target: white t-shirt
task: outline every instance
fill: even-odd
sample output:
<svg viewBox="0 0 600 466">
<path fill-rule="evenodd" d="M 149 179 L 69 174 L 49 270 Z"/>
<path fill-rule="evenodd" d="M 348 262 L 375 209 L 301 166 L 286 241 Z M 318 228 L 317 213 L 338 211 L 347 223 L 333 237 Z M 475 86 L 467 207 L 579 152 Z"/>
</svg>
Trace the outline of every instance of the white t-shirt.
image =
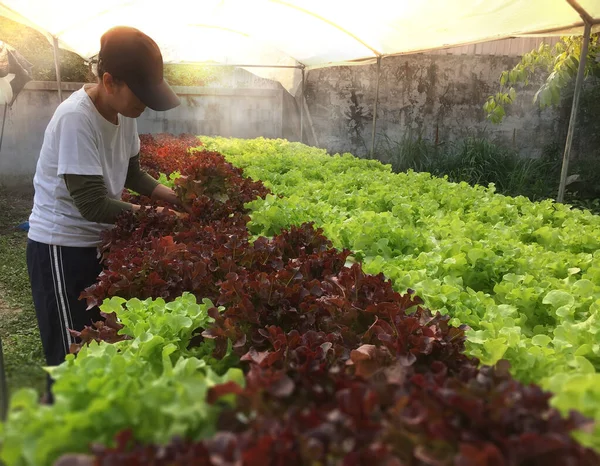
<svg viewBox="0 0 600 466">
<path fill-rule="evenodd" d="M 29 221 L 30 227 L 28 237 L 35 241 L 47 244 L 78 247 L 93 247 L 99 245 L 101 232 L 113 225 L 90 222 L 82 218 L 68 191 L 62 175 L 68 174 L 91 175 L 102 175 L 110 198 L 120 200 L 127 174 L 129 159 L 139 153 L 140 145 L 136 120 L 119 115 L 117 125 L 111 123 L 99 113 L 84 87 L 74 93 L 57 108 L 46 130 L 34 178 L 35 195 L 33 208 Z"/>
</svg>

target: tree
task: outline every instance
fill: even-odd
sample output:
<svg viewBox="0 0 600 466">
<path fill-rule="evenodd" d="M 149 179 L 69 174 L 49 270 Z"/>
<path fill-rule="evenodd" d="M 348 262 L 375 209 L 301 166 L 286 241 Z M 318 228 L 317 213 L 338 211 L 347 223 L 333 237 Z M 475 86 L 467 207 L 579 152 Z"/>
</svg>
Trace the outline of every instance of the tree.
<svg viewBox="0 0 600 466">
<path fill-rule="evenodd" d="M 558 105 L 561 97 L 561 92 L 576 78 L 583 41 L 582 36 L 573 36 L 571 37 L 562 37 L 560 41 L 552 47 L 544 43 L 540 44 L 539 48 L 525 54 L 520 61 L 513 69 L 502 72 L 500 79 L 500 91 L 494 95 L 489 96 L 483 107 L 488 119 L 494 123 L 500 123 L 506 114 L 505 107 L 513 103 L 517 97 L 517 89 L 528 85 L 537 74 L 542 73 L 545 77 L 545 81 L 534 95 L 534 103 L 538 103 L 541 108 Z M 600 78 L 600 34 L 593 34 L 590 41 L 584 76 L 588 78 L 593 77 Z"/>
</svg>

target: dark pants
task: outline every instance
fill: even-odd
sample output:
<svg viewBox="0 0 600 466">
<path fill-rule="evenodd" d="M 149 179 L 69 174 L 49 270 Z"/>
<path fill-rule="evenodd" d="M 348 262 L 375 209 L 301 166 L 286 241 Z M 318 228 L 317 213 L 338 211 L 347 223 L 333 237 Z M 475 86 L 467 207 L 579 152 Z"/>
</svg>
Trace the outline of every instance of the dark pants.
<svg viewBox="0 0 600 466">
<path fill-rule="evenodd" d="M 95 283 L 102 268 L 99 261 L 96 248 L 69 247 L 49 245 L 29 240 L 27 246 L 27 263 L 33 298 L 42 343 L 47 365 L 52 366 L 61 364 L 69 352 L 71 343 L 75 341 L 67 329 L 81 331 L 85 326 L 102 319 L 98 307 L 88 310 L 85 300 L 79 300 L 79 296 L 86 288 Z M 47 398 L 52 403 L 52 380 L 48 377 Z"/>
</svg>

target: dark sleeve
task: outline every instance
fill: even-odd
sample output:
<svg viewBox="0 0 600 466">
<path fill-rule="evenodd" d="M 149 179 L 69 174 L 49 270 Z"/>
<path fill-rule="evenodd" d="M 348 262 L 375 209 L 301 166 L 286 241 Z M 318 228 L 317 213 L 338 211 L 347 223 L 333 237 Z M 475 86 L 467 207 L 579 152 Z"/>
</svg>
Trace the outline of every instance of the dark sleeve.
<svg viewBox="0 0 600 466">
<path fill-rule="evenodd" d="M 81 175 L 65 174 L 64 177 L 67 188 L 76 206 L 83 218 L 91 222 L 113 224 L 118 215 L 124 211 L 133 209 L 131 204 L 117 200 L 108 197 L 108 193 L 102 175 Z"/>
<path fill-rule="evenodd" d="M 142 195 L 150 197 L 157 185 L 160 184 L 157 180 L 141 169 L 139 161 L 139 154 L 131 158 L 130 158 L 125 186 L 125 187 Z"/>
</svg>

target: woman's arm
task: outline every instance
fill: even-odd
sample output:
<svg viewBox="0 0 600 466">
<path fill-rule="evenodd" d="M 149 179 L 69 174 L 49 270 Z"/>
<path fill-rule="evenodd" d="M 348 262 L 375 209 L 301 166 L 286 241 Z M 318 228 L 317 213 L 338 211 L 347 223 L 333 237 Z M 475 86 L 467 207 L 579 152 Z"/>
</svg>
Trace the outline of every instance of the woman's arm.
<svg viewBox="0 0 600 466">
<path fill-rule="evenodd" d="M 161 200 L 176 205 L 183 206 L 173 190 L 161 184 L 141 168 L 139 162 L 139 154 L 130 159 L 125 187 L 141 194 L 149 197 L 154 200 Z"/>
<path fill-rule="evenodd" d="M 139 154 L 130 158 L 129 161 L 127 175 L 125 182 L 125 188 L 130 189 L 144 196 L 151 197 L 154 190 L 159 184 L 159 182 L 143 170 L 141 169 L 139 161 Z"/>
<path fill-rule="evenodd" d="M 84 175 L 64 174 L 65 183 L 75 205 L 81 214 L 83 218 L 91 222 L 111 224 L 115 223 L 116 219 L 123 211 L 130 210 L 136 211 L 141 209 L 141 206 L 113 199 L 109 197 L 102 175 Z M 158 212 L 164 210 L 162 207 L 157 207 Z M 159 187 L 167 188 L 159 184 L 154 190 Z M 173 211 L 176 215 L 181 215 L 180 213 Z"/>
<path fill-rule="evenodd" d="M 136 210 L 140 208 L 132 204 L 110 198 L 102 175 L 89 175 L 65 174 L 64 178 L 67 189 L 76 207 L 79 211 L 83 218 L 91 222 L 104 223 L 110 224 L 114 223 L 118 215 L 127 210 Z"/>
</svg>

